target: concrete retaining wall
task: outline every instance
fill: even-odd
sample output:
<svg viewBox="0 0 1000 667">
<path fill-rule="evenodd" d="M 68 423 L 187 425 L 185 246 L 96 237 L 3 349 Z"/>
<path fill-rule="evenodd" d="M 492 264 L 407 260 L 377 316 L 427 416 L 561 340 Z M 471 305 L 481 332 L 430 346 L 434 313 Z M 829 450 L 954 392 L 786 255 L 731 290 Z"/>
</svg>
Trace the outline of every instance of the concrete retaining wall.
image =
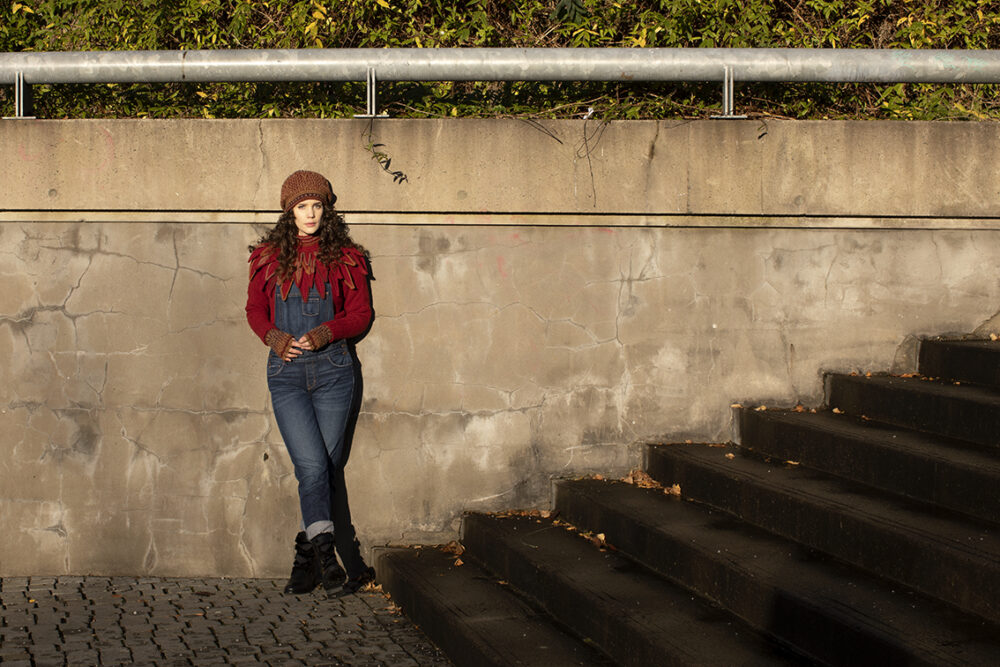
<svg viewBox="0 0 1000 667">
<path fill-rule="evenodd" d="M 269 410 L 263 365 L 266 349 L 245 325 L 246 248 L 275 217 L 282 178 L 298 167 L 316 169 L 330 177 L 355 237 L 373 252 L 376 323 L 358 349 L 365 371 L 365 400 L 348 474 L 352 508 L 364 545 L 453 539 L 461 511 L 548 505 L 551 476 L 625 472 L 640 465 L 643 441 L 730 439 L 730 403 L 820 403 L 824 370 L 911 369 L 914 336 L 989 330 L 1000 303 L 998 223 L 1000 131 L 996 124 L 728 121 L 615 123 L 490 121 L 155 121 L 0 121 L 0 356 L 0 533 L 0 577 L 30 573 L 286 576 L 298 519 L 294 476 Z M 397 184 L 365 148 L 377 142 L 406 180 Z"/>
</svg>

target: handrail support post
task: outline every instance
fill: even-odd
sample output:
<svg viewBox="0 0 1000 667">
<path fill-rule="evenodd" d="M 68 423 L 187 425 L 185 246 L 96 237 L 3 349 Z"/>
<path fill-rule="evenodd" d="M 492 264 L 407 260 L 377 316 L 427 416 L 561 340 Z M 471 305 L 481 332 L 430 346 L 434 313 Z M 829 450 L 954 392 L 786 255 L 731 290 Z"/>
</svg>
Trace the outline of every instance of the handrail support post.
<svg viewBox="0 0 1000 667">
<path fill-rule="evenodd" d="M 747 115 L 736 115 L 733 113 L 734 109 L 734 69 L 727 65 L 724 68 L 722 93 L 723 105 L 722 114 L 711 116 L 712 119 L 720 119 L 724 120 L 737 119 L 746 119 Z"/>
<path fill-rule="evenodd" d="M 4 117 L 4 119 L 33 119 L 33 98 L 31 85 L 24 82 L 24 76 L 22 71 L 18 71 L 15 75 L 14 87 L 15 91 L 15 109 L 14 116 L 10 117 Z"/>
<path fill-rule="evenodd" d="M 376 93 L 377 85 L 376 70 L 372 67 L 367 67 L 367 109 L 365 114 L 354 114 L 354 118 L 388 118 L 388 114 L 377 114 L 377 102 Z"/>
</svg>

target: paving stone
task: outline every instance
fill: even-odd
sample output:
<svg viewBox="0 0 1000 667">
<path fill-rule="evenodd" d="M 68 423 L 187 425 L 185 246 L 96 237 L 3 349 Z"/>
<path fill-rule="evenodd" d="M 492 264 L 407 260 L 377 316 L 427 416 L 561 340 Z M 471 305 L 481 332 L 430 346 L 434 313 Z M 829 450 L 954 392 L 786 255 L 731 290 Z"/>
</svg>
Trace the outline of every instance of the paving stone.
<svg viewBox="0 0 1000 667">
<path fill-rule="evenodd" d="M 66 662 L 61 654 L 56 656 L 44 656 L 36 658 L 34 662 L 35 667 L 62 667 Z"/>
<path fill-rule="evenodd" d="M 65 655 L 65 662 L 69 665 L 94 665 L 99 663 L 99 652 L 95 650 L 74 650 L 72 651 L 67 651 Z"/>
<path fill-rule="evenodd" d="M 132 662 L 131 653 L 127 647 L 112 647 L 110 648 L 103 648 L 99 650 L 100 658 L 100 662 L 106 664 L 124 664 Z"/>
<path fill-rule="evenodd" d="M 310 595 L 287 596 L 282 593 L 283 580 L 192 579 L 60 576 L 60 577 L 0 577 L 0 664 L 7 665 L 118 665 L 133 664 L 174 666 L 255 664 L 262 663 L 279 666 L 374 665 L 447 667 L 451 663 L 404 617 L 390 613 L 388 599 L 375 589 L 339 599 L 319 590 Z"/>
<path fill-rule="evenodd" d="M 191 660 L 185 657 L 167 657 L 162 664 L 168 667 L 186 667 L 192 664 Z"/>
<path fill-rule="evenodd" d="M 0 647 L 0 663 L 5 664 L 5 665 L 19 660 L 30 660 L 30 654 L 27 648 L 22 646 L 9 646 L 3 643 Z"/>
</svg>

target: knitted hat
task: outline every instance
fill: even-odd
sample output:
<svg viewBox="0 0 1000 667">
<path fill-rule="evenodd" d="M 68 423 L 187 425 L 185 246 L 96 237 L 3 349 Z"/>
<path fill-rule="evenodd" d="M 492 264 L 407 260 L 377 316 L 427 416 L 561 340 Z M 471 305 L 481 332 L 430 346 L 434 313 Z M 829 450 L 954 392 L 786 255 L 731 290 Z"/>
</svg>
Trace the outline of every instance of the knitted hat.
<svg viewBox="0 0 1000 667">
<path fill-rule="evenodd" d="M 331 206 L 336 201 L 336 197 L 333 193 L 329 181 L 322 175 L 312 171 L 300 170 L 291 174 L 284 182 L 281 189 L 281 207 L 284 212 L 288 212 L 298 203 L 307 199 L 316 199 L 320 201 L 326 206 Z"/>
</svg>

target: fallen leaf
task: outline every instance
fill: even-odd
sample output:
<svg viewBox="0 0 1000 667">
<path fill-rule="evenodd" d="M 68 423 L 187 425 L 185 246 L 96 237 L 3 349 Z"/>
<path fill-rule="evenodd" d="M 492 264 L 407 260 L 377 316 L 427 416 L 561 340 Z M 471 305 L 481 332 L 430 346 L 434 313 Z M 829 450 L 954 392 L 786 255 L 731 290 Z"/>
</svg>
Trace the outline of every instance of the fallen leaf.
<svg viewBox="0 0 1000 667">
<path fill-rule="evenodd" d="M 999 337 L 998 336 L 997 334 L 993 333 L 991 333 L 990 336 L 990 340 L 993 341 L 997 341 Z"/>
<path fill-rule="evenodd" d="M 762 405 L 755 408 L 755 411 L 765 411 L 767 410 L 767 406 L 766 405 Z"/>
<path fill-rule="evenodd" d="M 670 495 L 679 496 L 681 495 L 681 488 L 679 484 L 673 484 L 669 489 L 665 489 L 664 492 Z"/>
<path fill-rule="evenodd" d="M 643 470 L 636 469 L 632 471 L 624 478 L 621 481 L 625 483 L 637 486 L 641 488 L 663 488 L 660 484 L 650 476 Z"/>
<path fill-rule="evenodd" d="M 801 404 L 797 404 L 794 409 L 795 412 L 800 413 L 804 412 L 805 411 L 805 407 Z"/>
<path fill-rule="evenodd" d="M 454 540 L 446 544 L 443 548 L 442 546 L 442 551 L 449 554 L 460 556 L 464 553 L 464 546 L 460 543 Z"/>
<path fill-rule="evenodd" d="M 796 466 L 800 465 L 800 462 L 796 461 L 789 460 L 785 462 L 787 465 Z"/>
<path fill-rule="evenodd" d="M 741 408 L 743 407 L 742 404 L 738 403 L 734 403 L 729 407 L 734 408 Z"/>
<path fill-rule="evenodd" d="M 460 559 L 462 558 L 457 558 L 454 562 L 454 566 L 457 567 L 464 565 L 464 562 Z"/>
<path fill-rule="evenodd" d="M 843 414 L 841 410 L 839 408 L 835 407 L 831 411 L 835 414 Z"/>
<path fill-rule="evenodd" d="M 735 458 L 735 456 L 734 454 L 730 452 L 725 454 L 725 458 L 731 460 Z"/>
</svg>

